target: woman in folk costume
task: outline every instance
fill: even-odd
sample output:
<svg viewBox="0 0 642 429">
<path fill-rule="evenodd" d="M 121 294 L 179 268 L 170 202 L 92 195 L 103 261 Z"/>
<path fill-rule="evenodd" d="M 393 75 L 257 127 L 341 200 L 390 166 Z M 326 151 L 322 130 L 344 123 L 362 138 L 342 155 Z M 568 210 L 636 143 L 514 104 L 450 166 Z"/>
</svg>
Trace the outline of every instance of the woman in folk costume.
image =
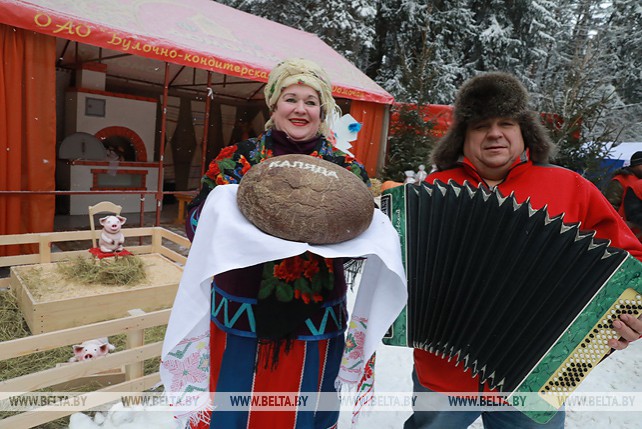
<svg viewBox="0 0 642 429">
<path fill-rule="evenodd" d="M 313 245 L 277 239 L 248 226 L 235 236 L 230 232 L 243 220 L 234 203 L 222 210 L 222 202 L 251 166 L 278 155 L 303 154 L 324 159 L 348 169 L 369 185 L 369 180 L 363 166 L 350 156 L 332 146 L 327 137 L 332 134 L 327 120 L 339 109 L 332 96 L 329 77 L 316 63 L 302 59 L 290 59 L 279 64 L 271 71 L 264 93 L 271 115 L 264 134 L 223 149 L 211 163 L 204 178 L 201 192 L 189 206 L 187 225 L 188 235 L 194 239 L 166 336 L 161 371 L 166 391 L 177 392 L 203 391 L 220 392 L 214 398 L 214 409 L 188 414 L 193 428 L 280 428 L 335 428 L 340 411 L 336 393 L 341 381 L 349 383 L 366 380 L 372 387 L 373 352 L 378 339 L 364 340 L 365 336 L 380 337 L 403 306 L 405 290 L 396 234 L 380 218 L 359 238 L 351 241 L 354 254 L 342 253 L 329 245 L 317 250 Z M 344 341 L 348 320 L 343 263 L 348 256 L 375 255 L 371 276 L 373 285 L 389 283 L 392 296 L 383 299 L 391 303 L 375 329 L 365 332 L 373 299 L 365 299 L 355 324 Z M 285 392 L 332 393 L 332 404 L 325 403 L 318 409 L 258 412 L 249 407 L 239 410 L 228 410 L 216 405 L 221 392 Z M 203 295 L 210 282 L 212 303 L 208 305 L 209 334 L 181 326 L 189 321 L 190 306 L 203 307 L 193 292 Z M 292 286 L 292 297 L 275 297 L 275 281 Z M 376 236 L 388 236 L 389 249 L 383 251 L 371 249 Z M 368 238 L 371 228 L 384 228 Z M 193 283 L 201 283 L 201 289 L 194 288 Z M 202 281 L 210 273 L 214 279 Z"/>
<path fill-rule="evenodd" d="M 329 79 L 325 71 L 312 61 L 301 59 L 289 59 L 278 64 L 271 72 L 264 90 L 265 99 L 272 116 L 265 125 L 266 131 L 257 138 L 252 138 L 222 149 L 218 156 L 210 163 L 209 169 L 203 178 L 201 192 L 188 206 L 188 215 L 186 219 L 186 229 L 189 239 L 193 238 L 202 205 L 212 189 L 218 185 L 229 184 L 238 184 L 243 176 L 252 165 L 262 162 L 270 157 L 288 154 L 304 154 L 324 159 L 347 168 L 360 178 L 370 187 L 370 182 L 363 165 L 347 154 L 334 147 L 327 138 L 333 136 L 329 123 L 331 118 L 340 116 L 340 109 L 333 98 Z"/>
</svg>

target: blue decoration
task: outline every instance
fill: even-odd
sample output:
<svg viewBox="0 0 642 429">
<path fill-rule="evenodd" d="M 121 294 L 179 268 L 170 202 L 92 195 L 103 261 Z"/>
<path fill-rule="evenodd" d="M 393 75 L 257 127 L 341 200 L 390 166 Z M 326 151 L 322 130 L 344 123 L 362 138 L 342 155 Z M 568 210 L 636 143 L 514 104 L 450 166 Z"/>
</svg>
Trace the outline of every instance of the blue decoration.
<svg viewBox="0 0 642 429">
<path fill-rule="evenodd" d="M 350 123 L 348 126 L 348 130 L 353 133 L 359 132 L 362 127 L 362 124 L 357 122 L 353 122 L 355 123 Z"/>
</svg>

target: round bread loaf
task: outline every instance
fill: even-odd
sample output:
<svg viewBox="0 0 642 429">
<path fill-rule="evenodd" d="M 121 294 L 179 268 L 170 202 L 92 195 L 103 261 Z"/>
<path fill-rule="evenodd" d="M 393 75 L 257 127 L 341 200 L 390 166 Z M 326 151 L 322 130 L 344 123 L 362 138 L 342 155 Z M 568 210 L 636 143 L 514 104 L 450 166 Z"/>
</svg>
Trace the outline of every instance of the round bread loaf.
<svg viewBox="0 0 642 429">
<path fill-rule="evenodd" d="M 372 220 L 374 208 L 373 197 L 368 188 L 357 176 L 346 169 L 325 160 L 305 155 L 292 154 L 273 157 L 253 166 L 243 177 L 238 188 L 237 201 L 240 210 L 249 221 L 264 232 L 283 239 L 314 244 L 329 244 L 342 242 L 356 237 L 368 228 Z"/>
</svg>

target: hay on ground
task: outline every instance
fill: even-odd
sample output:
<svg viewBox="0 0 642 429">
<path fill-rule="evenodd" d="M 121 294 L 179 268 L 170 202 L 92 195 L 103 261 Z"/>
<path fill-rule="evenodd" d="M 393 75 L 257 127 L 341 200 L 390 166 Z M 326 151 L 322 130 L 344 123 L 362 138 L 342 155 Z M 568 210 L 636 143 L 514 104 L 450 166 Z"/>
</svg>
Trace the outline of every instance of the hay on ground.
<svg viewBox="0 0 642 429">
<path fill-rule="evenodd" d="M 27 288 L 36 302 L 44 302 L 56 300 L 98 295 L 108 293 L 126 291 L 134 289 L 173 284 L 178 284 L 182 274 L 182 270 L 179 266 L 163 256 L 156 254 L 136 255 L 135 261 L 141 260 L 145 277 L 137 280 L 136 284 L 100 283 L 91 283 L 77 279 L 70 279 L 62 271 L 66 269 L 59 266 L 68 266 L 72 271 L 76 269 L 76 264 L 91 263 L 91 259 L 85 262 L 69 261 L 12 267 L 18 277 L 21 284 Z"/>
<path fill-rule="evenodd" d="M 119 285 L 134 285 L 143 282 L 146 278 L 146 274 L 144 264 L 140 257 L 133 255 L 102 259 L 78 257 L 71 261 L 64 263 L 58 265 L 58 270 L 69 280 L 92 284 Z"/>
</svg>

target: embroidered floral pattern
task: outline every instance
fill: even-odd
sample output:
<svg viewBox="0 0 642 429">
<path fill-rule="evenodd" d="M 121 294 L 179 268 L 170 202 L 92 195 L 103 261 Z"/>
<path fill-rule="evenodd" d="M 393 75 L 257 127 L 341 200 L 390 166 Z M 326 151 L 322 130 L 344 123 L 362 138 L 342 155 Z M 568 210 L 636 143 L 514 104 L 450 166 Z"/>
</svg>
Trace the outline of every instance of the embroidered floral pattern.
<svg viewBox="0 0 642 429">
<path fill-rule="evenodd" d="M 356 384 L 356 393 L 355 408 L 352 419 L 352 425 L 356 424 L 360 412 L 366 404 L 372 401 L 374 393 L 374 370 L 376 355 L 374 353 L 369 357 L 365 356 L 364 349 L 368 322 L 367 318 L 355 316 L 354 314 L 349 325 L 339 374 L 339 381 L 349 386 Z M 340 377 L 342 373 L 345 378 Z"/>
<path fill-rule="evenodd" d="M 367 326 L 367 319 L 353 315 L 348 327 L 348 332 L 346 337 L 342 361 L 341 364 L 342 370 L 351 373 L 355 376 L 355 380 L 348 380 L 348 382 L 356 382 L 359 376 L 366 359 L 364 355 L 364 348 Z"/>
<path fill-rule="evenodd" d="M 359 344 L 363 345 L 365 342 L 365 332 L 361 331 L 357 331 L 353 333 L 354 340 L 352 341 L 356 344 Z M 363 347 L 357 347 L 355 346 L 349 353 L 348 358 L 351 359 L 358 359 L 363 352 Z"/>
<path fill-rule="evenodd" d="M 191 391 L 207 391 L 209 380 L 209 348 L 207 342 L 209 335 L 209 331 L 198 337 L 187 338 L 179 343 L 160 365 L 168 372 L 171 378 L 170 388 L 172 392 Z"/>
<path fill-rule="evenodd" d="M 357 397 L 355 403 L 355 408 L 353 412 L 351 423 L 354 425 L 356 424 L 363 408 L 374 399 L 374 369 L 376 357 L 376 353 L 374 353 L 368 360 L 365 365 L 363 374 L 360 380 L 356 390 Z"/>
<path fill-rule="evenodd" d="M 182 390 L 185 385 L 201 382 L 207 378 L 207 373 L 203 371 L 202 367 L 200 366 L 202 362 L 197 351 L 182 360 L 173 360 L 164 362 L 163 364 L 173 376 L 172 381 L 171 388 L 174 393 Z"/>
<path fill-rule="evenodd" d="M 263 275 L 258 295 L 258 299 L 264 299 L 273 294 L 281 302 L 289 302 L 295 299 L 300 299 L 306 303 L 324 301 L 321 292 L 325 289 L 331 291 L 334 287 L 334 277 L 332 260 L 307 252 L 304 254 L 280 260 L 265 263 L 263 269 Z"/>
</svg>

